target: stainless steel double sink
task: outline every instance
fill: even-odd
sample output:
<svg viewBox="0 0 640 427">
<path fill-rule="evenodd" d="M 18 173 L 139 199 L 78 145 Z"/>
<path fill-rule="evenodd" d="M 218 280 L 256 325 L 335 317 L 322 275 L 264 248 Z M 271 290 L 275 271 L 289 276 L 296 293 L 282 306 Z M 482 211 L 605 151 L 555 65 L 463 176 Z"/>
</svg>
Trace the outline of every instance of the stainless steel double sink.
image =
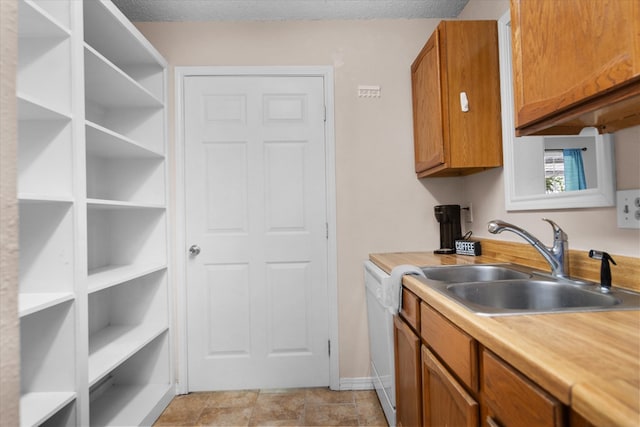
<svg viewBox="0 0 640 427">
<path fill-rule="evenodd" d="M 478 315 L 492 316 L 593 311 L 632 310 L 640 310 L 640 294 L 614 287 L 606 291 L 601 289 L 600 285 L 592 282 L 555 277 L 533 269 L 512 264 L 477 264 L 471 265 L 442 266 L 421 268 L 427 278 L 415 277 L 431 288 L 456 301 Z"/>
</svg>

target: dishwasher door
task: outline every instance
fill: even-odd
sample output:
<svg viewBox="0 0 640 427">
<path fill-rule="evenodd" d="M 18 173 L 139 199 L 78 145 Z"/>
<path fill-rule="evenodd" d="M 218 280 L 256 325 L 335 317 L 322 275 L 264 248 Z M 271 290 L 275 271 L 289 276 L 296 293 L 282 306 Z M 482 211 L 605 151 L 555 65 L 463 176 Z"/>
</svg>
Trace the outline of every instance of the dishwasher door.
<svg viewBox="0 0 640 427">
<path fill-rule="evenodd" d="M 366 261 L 364 267 L 369 333 L 370 347 L 371 373 L 376 391 L 389 425 L 394 427 L 396 423 L 396 412 L 394 366 L 393 331 L 393 308 L 385 306 L 385 290 L 382 286 L 388 286 L 389 275 L 369 261 Z"/>
</svg>

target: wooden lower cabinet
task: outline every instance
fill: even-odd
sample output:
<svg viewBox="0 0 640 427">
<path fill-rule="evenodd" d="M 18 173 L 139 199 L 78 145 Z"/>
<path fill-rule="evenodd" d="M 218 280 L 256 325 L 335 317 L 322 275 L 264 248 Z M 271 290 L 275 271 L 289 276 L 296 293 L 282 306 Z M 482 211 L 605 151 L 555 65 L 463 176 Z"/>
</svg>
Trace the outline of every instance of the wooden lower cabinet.
<svg viewBox="0 0 640 427">
<path fill-rule="evenodd" d="M 402 313 L 394 318 L 394 332 L 397 426 L 414 427 L 424 426 L 485 427 L 594 427 L 588 422 L 494 354 L 432 307 L 422 301 L 420 305 L 420 315 L 404 318 Z M 414 317 L 419 318 L 418 328 L 411 327 L 416 324 Z M 415 307 L 408 312 L 415 314 Z"/>
<path fill-rule="evenodd" d="M 422 346 L 422 383 L 423 415 L 424 425 L 433 426 L 477 427 L 479 416 L 479 404 L 456 380 L 438 360 L 435 356 L 426 346 Z"/>
<path fill-rule="evenodd" d="M 395 374 L 396 382 L 396 418 L 397 426 L 414 427 L 422 425 L 421 384 L 420 349 L 420 339 L 416 333 L 398 316 L 394 316 L 394 323 Z"/>
</svg>

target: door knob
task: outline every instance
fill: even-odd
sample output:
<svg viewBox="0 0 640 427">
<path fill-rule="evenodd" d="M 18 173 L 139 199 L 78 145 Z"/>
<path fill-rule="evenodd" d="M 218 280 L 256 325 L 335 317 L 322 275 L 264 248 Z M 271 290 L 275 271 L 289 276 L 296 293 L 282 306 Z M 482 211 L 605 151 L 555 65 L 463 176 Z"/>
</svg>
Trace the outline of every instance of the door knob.
<svg viewBox="0 0 640 427">
<path fill-rule="evenodd" d="M 189 254 L 192 256 L 196 256 L 201 252 L 201 248 L 197 245 L 192 245 L 189 249 Z"/>
</svg>

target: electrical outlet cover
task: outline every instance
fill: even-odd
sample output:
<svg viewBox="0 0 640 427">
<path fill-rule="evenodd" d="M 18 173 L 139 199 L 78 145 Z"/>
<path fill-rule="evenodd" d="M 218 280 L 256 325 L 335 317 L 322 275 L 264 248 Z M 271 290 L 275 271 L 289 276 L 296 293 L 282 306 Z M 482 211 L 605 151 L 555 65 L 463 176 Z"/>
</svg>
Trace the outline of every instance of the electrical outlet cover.
<svg viewBox="0 0 640 427">
<path fill-rule="evenodd" d="M 463 209 L 464 215 L 464 222 L 467 223 L 473 223 L 473 210 L 472 203 L 468 202 Z"/>
<path fill-rule="evenodd" d="M 627 228 L 640 229 L 640 189 L 635 189 L 631 190 L 622 190 L 616 192 L 616 207 L 618 228 Z"/>
</svg>

